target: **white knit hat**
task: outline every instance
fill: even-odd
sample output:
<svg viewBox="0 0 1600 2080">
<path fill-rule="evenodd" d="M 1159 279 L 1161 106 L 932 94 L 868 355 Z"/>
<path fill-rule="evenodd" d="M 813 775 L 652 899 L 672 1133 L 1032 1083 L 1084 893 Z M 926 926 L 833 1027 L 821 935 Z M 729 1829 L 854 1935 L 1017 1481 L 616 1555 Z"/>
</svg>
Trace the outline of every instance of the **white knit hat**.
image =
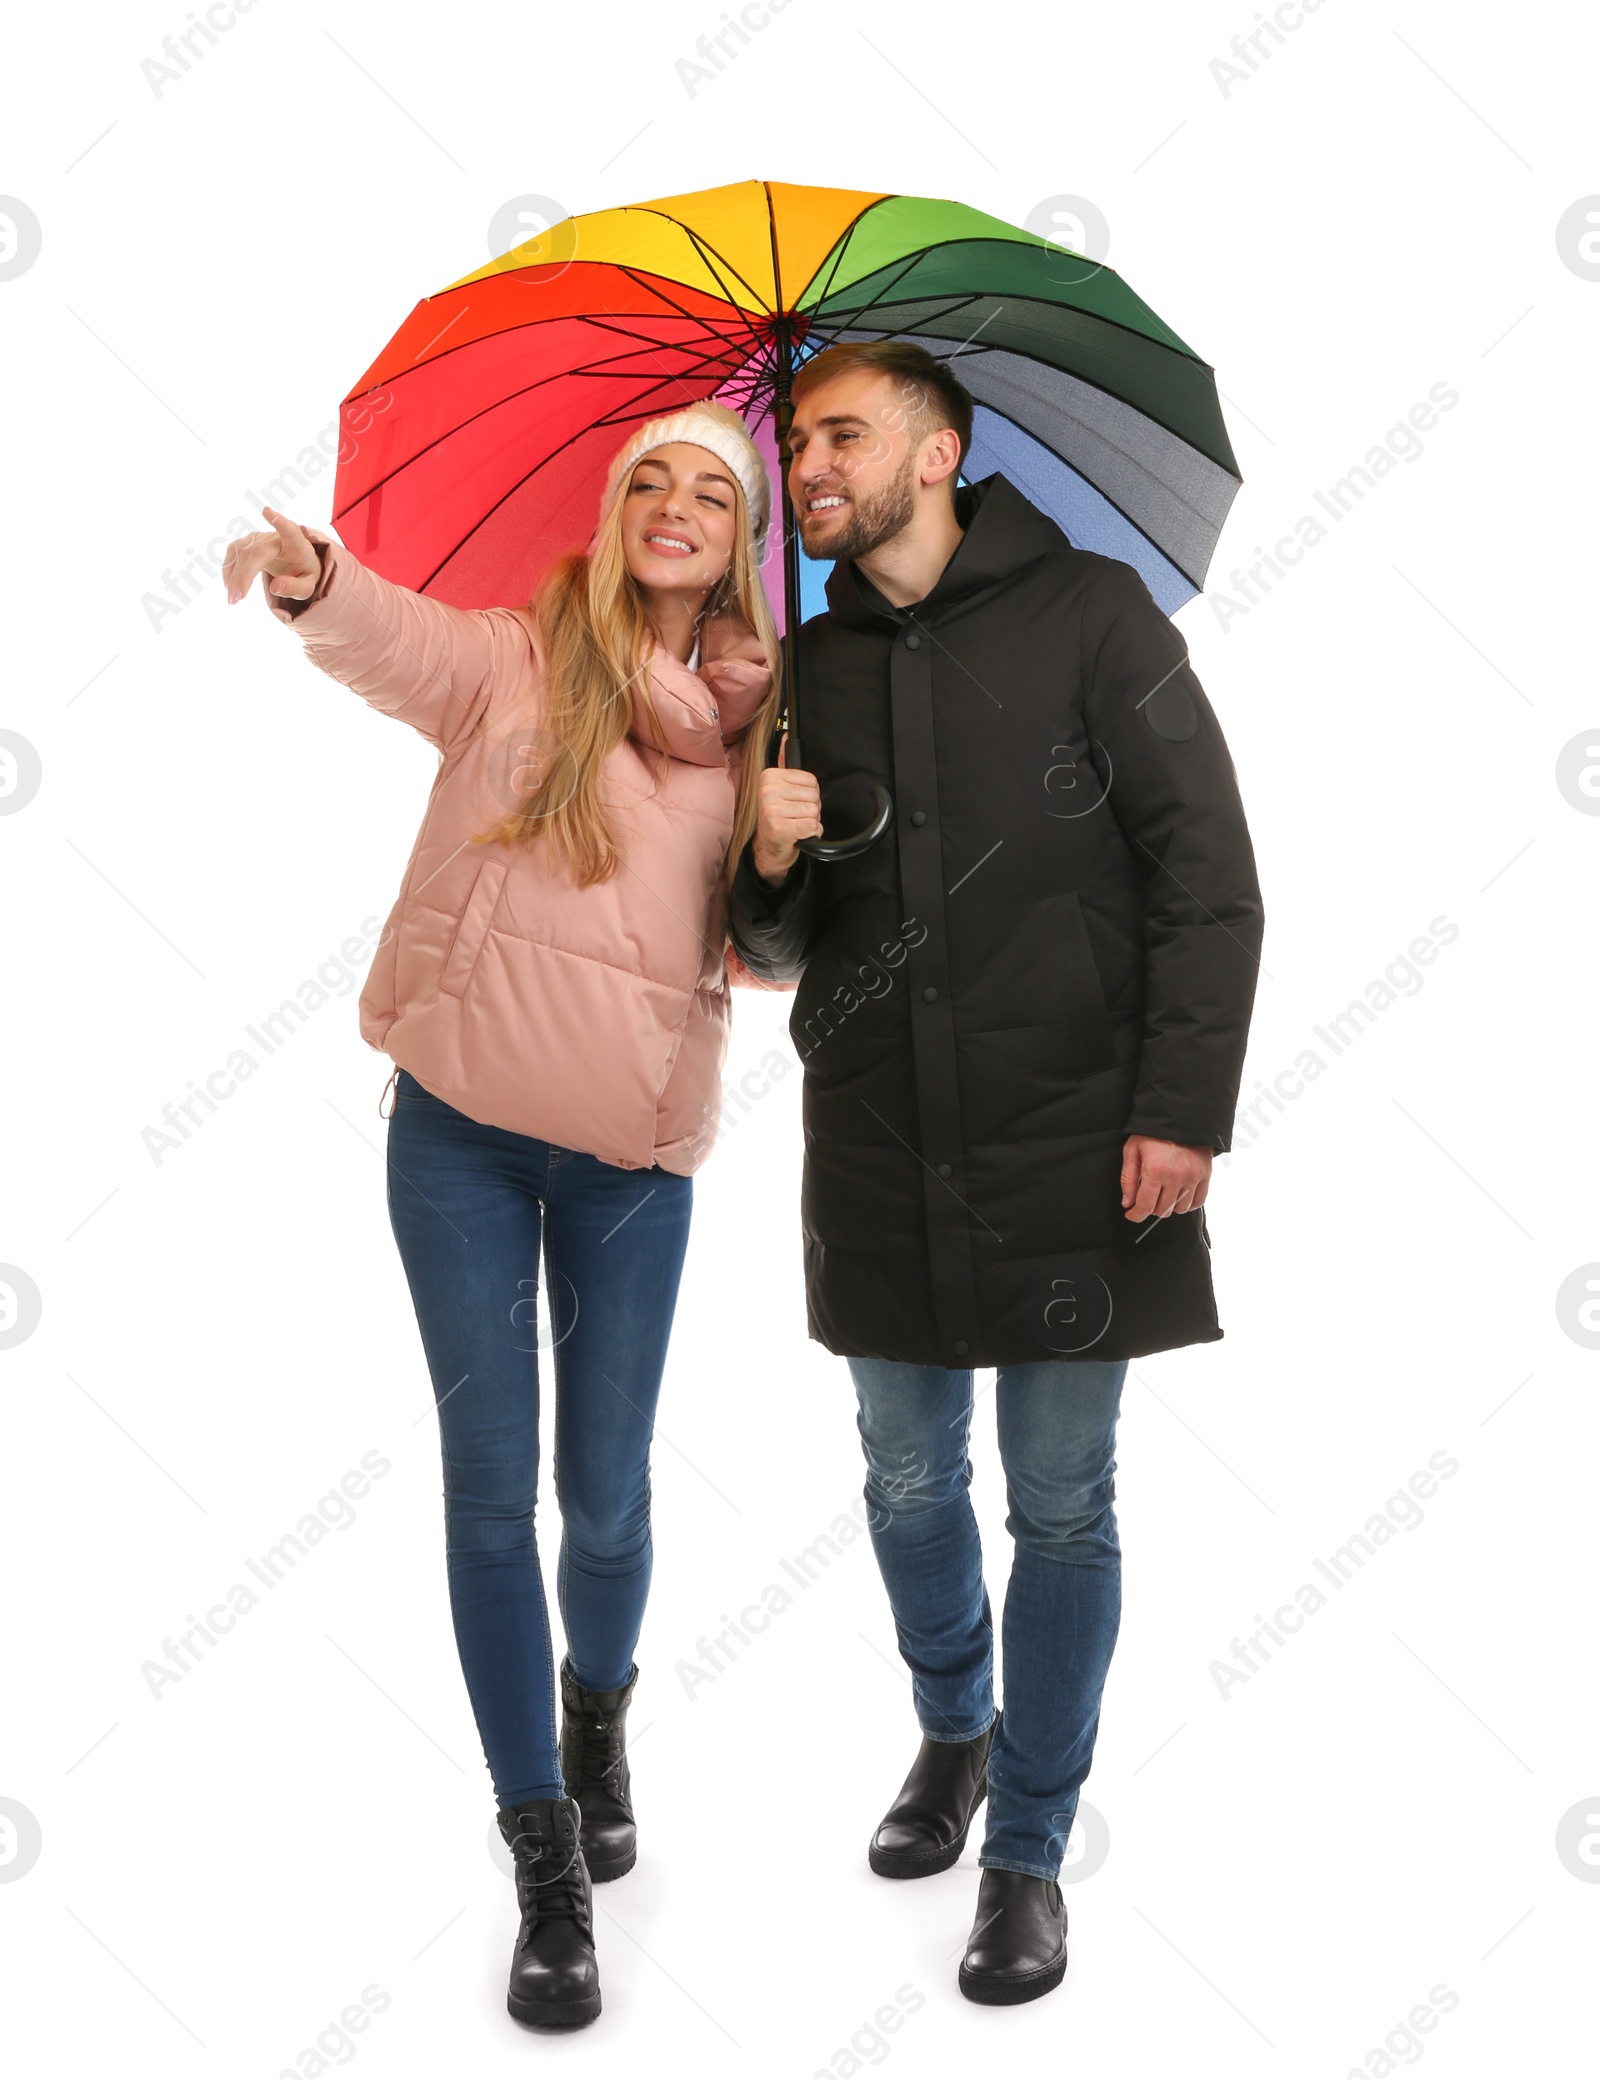
<svg viewBox="0 0 1600 2080">
<path fill-rule="evenodd" d="M 671 443 L 686 442 L 708 449 L 727 465 L 743 491 L 755 541 L 760 542 L 766 534 L 771 510 L 771 487 L 767 467 L 739 414 L 709 399 L 643 424 L 617 453 L 610 466 L 601 507 L 602 518 L 609 513 L 636 463 L 646 454 Z"/>
</svg>

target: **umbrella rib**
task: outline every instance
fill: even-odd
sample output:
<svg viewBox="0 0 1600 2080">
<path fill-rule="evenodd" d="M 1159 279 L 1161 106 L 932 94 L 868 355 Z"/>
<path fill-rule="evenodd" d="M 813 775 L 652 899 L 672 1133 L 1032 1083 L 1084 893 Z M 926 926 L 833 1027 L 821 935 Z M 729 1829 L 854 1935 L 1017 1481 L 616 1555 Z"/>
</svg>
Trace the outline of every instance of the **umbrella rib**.
<svg viewBox="0 0 1600 2080">
<path fill-rule="evenodd" d="M 465 352 L 489 339 L 496 339 L 543 324 L 569 321 L 592 322 L 597 316 L 620 317 L 626 313 L 567 311 L 518 321 L 497 327 L 493 332 L 451 345 L 424 365 L 431 367 L 458 353 Z M 655 296 L 667 309 L 675 312 L 687 322 L 710 326 L 709 314 L 692 311 L 663 295 L 650 279 L 625 266 L 616 270 Z M 351 403 L 360 397 L 385 388 L 416 370 L 414 362 L 411 367 L 367 386 L 366 390 L 350 393 L 342 402 Z M 750 329 L 741 311 L 741 321 Z M 731 309 L 738 310 L 737 304 L 729 304 Z"/>
<path fill-rule="evenodd" d="M 602 310 L 567 314 L 576 317 L 581 321 L 619 332 L 648 344 L 653 337 L 649 334 L 629 327 L 625 322 L 628 317 L 640 314 Z M 662 302 L 688 325 L 699 327 L 704 337 L 710 339 L 727 340 L 730 345 L 735 344 L 729 334 L 719 329 L 716 321 L 707 313 L 697 313 L 679 306 L 663 297 Z"/>
<path fill-rule="evenodd" d="M 488 522 L 500 508 L 557 456 L 600 425 L 631 423 L 625 419 L 612 419 L 608 415 L 584 425 L 549 452 L 505 490 L 439 561 L 415 589 L 422 594 L 445 567 Z M 664 375 L 654 387 L 658 390 L 678 378 Z M 635 419 L 647 418 L 652 415 L 648 408 L 630 415 Z"/>
<path fill-rule="evenodd" d="M 1147 344 L 1175 354 L 1214 376 L 1215 370 L 1183 342 L 1157 336 L 1123 320 L 1081 304 L 1043 298 L 1023 290 L 1005 292 L 1011 300 L 1040 305 L 1048 310 L 1068 311 L 1087 320 L 1113 328 Z M 890 289 L 897 286 L 910 266 L 938 249 L 929 245 L 908 257 L 908 264 L 894 283 L 888 284 L 868 304 L 858 307 L 864 311 L 881 304 Z M 985 244 L 1015 250 L 1021 242 L 988 238 L 962 241 L 969 244 Z M 1137 296 L 1123 278 L 1107 266 L 1090 263 L 1120 283 L 1130 296 Z M 973 290 L 965 293 L 971 300 L 988 294 L 1002 300 L 998 291 Z M 1085 258 L 1058 247 L 1066 257 Z M 1159 314 L 1151 310 L 1151 314 L 1160 324 Z M 1038 247 L 1022 247 L 1030 251 L 1043 250 Z"/>
<path fill-rule="evenodd" d="M 727 288 L 725 284 L 721 284 L 721 279 L 716 275 L 716 271 L 708 257 L 711 249 L 707 248 L 703 257 L 706 257 L 707 268 L 719 282 L 722 287 L 730 307 L 742 314 L 743 308 L 742 304 L 732 294 Z M 754 325 L 750 324 L 749 321 L 745 321 L 747 329 L 754 344 L 759 348 L 764 345 L 760 335 L 757 331 Z M 690 233 L 688 234 L 692 239 L 694 234 Z"/>
<path fill-rule="evenodd" d="M 761 185 L 765 202 L 774 288 L 774 302 L 776 311 L 782 312 L 785 308 L 783 295 L 776 226 L 776 220 L 770 182 L 763 181 Z"/>
<path fill-rule="evenodd" d="M 415 589 L 421 595 L 445 567 L 492 517 L 496 511 L 543 468 L 594 429 L 592 422 L 579 429 L 547 454 L 503 494 L 444 555 Z"/>
<path fill-rule="evenodd" d="M 708 256 L 714 253 L 718 262 L 747 292 L 758 306 L 763 301 L 758 290 L 719 252 L 708 244 L 692 226 L 668 212 L 645 204 L 620 205 L 617 214 L 648 214 L 673 225 L 681 231 L 708 265 L 708 271 L 721 283 L 721 276 L 709 264 Z M 739 300 L 723 290 L 727 300 L 737 308 Z M 595 263 L 615 264 L 627 271 L 626 263 Z"/>
<path fill-rule="evenodd" d="M 970 308 L 981 299 L 978 292 L 954 294 L 946 300 L 942 308 L 934 309 L 923 322 L 930 323 L 945 319 Z M 860 311 L 851 314 L 843 323 L 827 328 L 832 333 L 858 328 L 872 311 L 894 308 L 875 298 L 873 303 L 861 307 Z"/>
<path fill-rule="evenodd" d="M 702 325 L 697 335 L 692 333 L 681 339 L 669 341 L 619 322 L 622 314 L 593 312 L 580 315 L 576 322 L 637 342 L 642 351 L 659 350 L 668 346 L 684 350 L 711 344 L 727 346 L 731 352 L 738 352 L 738 343 L 709 325 Z M 585 364 L 575 364 L 571 373 L 599 373 L 605 364 L 599 360 Z M 684 322 L 694 324 L 691 317 Z"/>
<path fill-rule="evenodd" d="M 730 360 L 728 355 L 703 355 L 699 367 L 700 371 L 720 366 L 725 380 L 730 380 L 759 357 L 746 352 L 741 353 L 736 341 L 723 339 L 723 343 L 734 358 Z M 575 371 L 602 377 L 613 372 L 596 364 L 583 371 Z M 681 376 L 662 372 L 662 383 L 681 380 Z M 627 420 L 613 420 L 606 414 L 598 423 L 627 423 Z M 645 352 L 650 352 L 656 343 L 644 342 Z M 717 339 L 721 336 L 708 331 L 707 339 Z M 637 338 L 640 334 L 628 335 Z M 616 371 L 621 375 L 627 371 Z"/>
<path fill-rule="evenodd" d="M 851 314 L 839 324 L 819 327 L 831 341 L 844 332 L 860 328 L 867 314 L 876 308 L 887 309 L 878 298 L 863 307 L 859 311 Z M 943 308 L 935 310 L 920 321 L 924 326 L 951 316 L 964 309 L 968 309 L 981 298 L 978 292 L 952 296 Z M 889 331 L 898 332 L 901 328 L 889 327 Z M 949 355 L 936 358 L 949 360 Z M 876 329 L 869 325 L 865 329 Z"/>
<path fill-rule="evenodd" d="M 767 365 L 765 356 L 751 356 L 743 366 L 751 370 L 743 411 L 746 417 L 755 409 L 757 423 L 776 400 L 776 373 Z M 757 411 L 757 400 L 762 400 Z"/>
<path fill-rule="evenodd" d="M 1076 468 L 1066 456 L 1062 455 L 1046 441 L 996 406 L 981 399 L 987 409 L 1014 425 L 1031 439 L 1038 440 L 1040 445 L 1076 474 L 1112 507 L 1132 529 L 1150 544 L 1151 548 L 1199 590 L 1203 589 L 1202 583 L 1159 543 L 1106 491 Z M 868 303 L 847 314 L 841 314 L 839 322 L 832 324 L 819 324 L 817 328 L 832 342 L 844 331 L 860 328 L 867 315 L 875 310 L 886 311 L 886 299 L 903 281 L 916 264 L 935 249 L 931 247 L 925 247 L 903 258 L 903 263 L 890 281 L 884 284 Z M 1185 349 L 1174 349 L 1169 342 L 1155 339 L 1150 335 L 1099 313 L 1085 310 L 1081 306 L 1068 305 L 1076 314 L 1094 323 L 1110 325 L 1144 340 L 1147 344 L 1178 352 L 1185 358 L 1202 367 L 1208 367 Z M 974 291 L 948 299 L 943 308 L 924 314 L 919 322 L 919 328 L 952 315 L 958 310 L 969 309 L 987 295 L 1002 309 L 1006 300 L 990 292 Z M 1203 455 L 1204 451 L 1196 448 L 1184 435 L 1168 425 L 1153 412 L 1142 414 L 1192 452 Z M 975 348 L 965 343 L 953 352 L 941 357 L 947 364 L 967 352 L 981 355 L 999 351 L 1017 352 L 1016 349 L 997 349 L 992 343 Z M 1114 397 L 1114 393 L 1075 370 L 1062 371 L 1104 395 Z M 1012 300 L 1033 304 L 1043 304 L 1043 299 L 1023 295 Z M 1064 306 L 1051 303 L 1043 306 L 1048 309 L 1060 309 Z M 842 261 L 844 247 L 841 241 L 838 257 Z M 990 240 L 985 243 L 1004 244 L 1008 241 Z M 1035 356 L 1022 355 L 1023 359 L 1041 359 Z M 822 302 L 827 294 L 825 290 L 817 300 Z M 1116 399 L 1119 403 L 1130 404 L 1128 399 Z M 1184 502 L 1188 511 L 1195 510 Z M 1131 407 L 1142 412 L 1143 407 Z M 1205 516 L 1196 514 L 1203 521 Z M 1042 363 L 1054 367 L 1054 363 Z"/>
<path fill-rule="evenodd" d="M 1040 354 L 1016 347 L 1008 347 L 992 341 L 971 351 L 978 354 L 1008 352 L 1066 375 L 1136 411 L 1169 434 L 1239 481 L 1236 470 L 1231 470 L 1171 425 L 1154 410 L 1138 404 L 1086 374 L 1078 366 L 1065 366 Z M 1208 374 L 1215 375 L 1210 366 L 1143 333 L 1137 333 L 1097 314 L 1074 310 L 1074 314 L 1096 325 L 1106 325 L 1136 337 L 1146 346 L 1162 353 L 1175 354 L 1179 360 Z M 1048 310 L 1061 310 L 1062 306 L 1046 303 L 1038 298 L 1014 295 L 1006 299 L 994 298 L 1004 307 L 1005 303 L 1033 305 Z M 919 325 L 925 325 L 979 299 L 976 291 L 972 297 L 959 300 L 944 311 L 936 311 L 918 321 Z M 918 328 L 914 326 L 908 329 L 896 328 L 898 336 L 914 337 Z M 856 320 L 852 318 L 835 328 L 835 332 L 850 329 Z M 945 355 L 946 360 L 958 357 Z"/>
<path fill-rule="evenodd" d="M 694 316 L 671 298 L 652 280 L 647 282 L 632 268 L 619 264 L 619 271 L 629 279 L 636 281 L 670 308 L 689 318 Z M 732 298 L 725 298 L 729 309 L 736 313 L 740 322 L 753 341 L 760 345 L 760 336 L 739 302 Z"/>
<path fill-rule="evenodd" d="M 707 350 L 701 356 L 702 365 L 719 365 L 730 370 L 740 367 L 749 357 L 735 343 L 709 332 L 699 344 Z M 608 326 L 598 319 L 590 319 L 600 330 L 615 331 L 618 337 L 637 341 L 640 355 L 660 349 L 661 342 L 653 342 L 641 334 L 629 332 L 626 328 Z M 569 373 L 598 376 L 614 373 L 613 364 L 637 358 L 633 355 L 620 354 L 609 357 L 608 362 L 597 362 L 581 367 L 575 367 Z M 673 343 L 678 350 L 687 350 L 693 343 L 686 341 Z M 709 351 L 716 346 L 726 348 L 724 352 Z"/>
<path fill-rule="evenodd" d="M 911 257 L 892 281 L 887 282 L 866 304 L 858 306 L 831 326 L 828 320 L 820 320 L 820 329 L 834 333 L 860 323 L 866 314 L 884 305 L 889 295 L 900 287 L 913 267 L 930 249 L 924 249 L 923 253 Z M 980 291 L 951 292 L 953 299 L 944 315 L 969 306 L 984 294 Z"/>
<path fill-rule="evenodd" d="M 422 448 L 366 487 L 359 497 L 340 509 L 334 518 L 341 519 L 427 454 L 477 419 L 484 417 L 520 396 L 524 396 L 544 385 L 565 380 L 576 375 L 602 376 L 615 372 L 619 378 L 625 378 L 629 372 L 623 369 L 612 371 L 598 362 L 573 365 L 506 394 L 447 429 Z M 615 332 L 621 336 L 637 340 L 645 354 L 658 352 L 665 343 L 649 339 L 646 335 L 620 324 L 614 325 L 607 323 L 608 318 L 622 315 L 609 313 L 604 316 L 592 314 L 567 314 L 576 316 L 576 322 Z M 661 295 L 661 301 L 684 317 L 686 323 L 701 323 L 703 327 L 701 338 L 702 344 L 714 341 L 727 347 L 732 355 L 738 353 L 737 343 L 714 331 L 700 319 L 685 311 L 670 298 Z M 698 367 L 703 371 L 709 362 L 713 368 L 720 368 L 724 373 L 733 372 L 748 364 L 751 357 L 747 355 L 730 362 L 728 356 L 715 354 L 702 355 Z M 453 547 L 424 582 L 428 583 L 459 550 L 477 529 L 472 530 Z M 660 295 L 652 283 L 642 281 L 632 269 L 622 268 L 622 272 L 652 293 Z M 542 323 L 560 321 L 537 319 L 529 321 L 528 327 L 507 327 L 493 337 L 501 337 L 506 332 L 523 329 Z M 664 383 L 682 379 L 684 372 L 674 375 L 664 372 L 654 389 L 659 390 Z M 627 419 L 614 420 L 608 412 L 592 424 L 629 423 Z M 759 338 L 740 312 L 741 323 L 760 348 Z M 682 350 L 690 349 L 693 342 L 674 343 Z M 519 486 L 514 484 L 503 496 L 508 498 Z M 730 302 L 729 309 L 739 312 L 739 305 Z M 547 455 L 535 469 L 551 458 Z M 551 455 L 561 452 L 560 447 L 551 451 Z M 485 521 L 491 515 L 487 512 L 483 517 Z M 581 437 L 581 432 L 571 438 Z M 638 418 L 644 414 L 633 414 Z M 481 519 L 476 525 L 484 524 Z"/>
<path fill-rule="evenodd" d="M 828 279 L 813 300 L 813 304 L 824 300 L 841 265 L 849 243 L 858 227 L 871 212 L 889 201 L 896 200 L 897 196 L 880 196 L 862 208 L 844 229 L 823 265 L 831 264 Z M 812 284 L 818 279 L 815 273 L 802 291 L 802 297 L 809 295 Z M 797 310 L 804 309 L 804 303 L 796 304 Z"/>
<path fill-rule="evenodd" d="M 1167 562 L 1198 590 L 1203 590 L 1203 580 L 1197 580 L 1172 552 L 1155 539 L 1120 503 L 1113 495 L 1052 444 L 1004 409 L 979 397 L 975 401 L 986 411 L 1014 426 L 1021 433 L 1059 461 L 1100 497 Z M 1118 450 L 1129 463 L 1174 498 L 1203 525 L 1210 527 L 1209 517 L 1200 513 L 1161 479 L 1123 451 Z M 1171 429 L 1162 428 L 1191 453 L 1201 453 Z"/>
<path fill-rule="evenodd" d="M 737 315 L 738 320 L 749 337 L 755 352 L 759 354 L 765 351 L 765 342 L 755 326 L 747 316 L 739 299 L 732 295 L 707 259 L 707 269 L 718 282 L 728 308 Z M 696 234 L 678 220 L 657 212 L 662 215 L 664 220 L 677 224 L 705 258 L 711 248 L 701 248 Z M 671 308 L 680 308 L 652 281 L 648 286 L 651 293 L 656 295 Z M 639 279 L 635 271 L 622 264 L 621 271 L 630 279 Z M 742 284 L 754 297 L 757 292 L 747 283 Z M 742 276 L 737 276 L 737 270 L 729 270 L 742 282 Z"/>
<path fill-rule="evenodd" d="M 895 287 L 921 260 L 925 259 L 936 249 L 931 246 L 925 246 L 910 253 L 901 256 L 899 262 L 885 263 L 891 266 L 898 266 L 900 271 L 886 287 L 885 291 L 876 296 L 863 308 L 870 309 L 876 303 L 882 300 L 882 294 L 887 293 L 887 289 Z M 825 299 L 818 297 L 818 303 Z"/>
<path fill-rule="evenodd" d="M 635 423 L 653 415 L 653 404 L 639 409 L 624 409 L 608 410 L 590 421 L 590 429 L 600 426 L 622 426 Z M 682 381 L 681 377 L 663 373 L 648 390 L 640 393 L 636 402 L 645 397 L 655 398 L 663 390 Z"/>
<path fill-rule="evenodd" d="M 643 345 L 651 343 L 647 333 L 628 330 L 620 325 L 608 323 L 608 319 L 619 314 L 592 312 L 566 312 L 504 326 L 460 347 L 453 347 L 427 363 L 402 369 L 363 391 L 351 393 L 341 400 L 341 405 L 352 404 L 375 392 L 395 390 L 410 378 L 421 375 L 438 367 L 448 356 L 491 341 L 508 340 L 516 334 L 546 325 L 590 325 L 637 340 Z M 557 373 L 578 372 L 576 368 Z M 581 372 L 591 372 L 586 364 Z"/>
<path fill-rule="evenodd" d="M 713 252 L 717 260 L 746 291 L 758 306 L 763 301 L 758 290 L 719 252 L 708 244 L 692 226 L 664 211 L 650 208 L 645 205 L 626 205 L 627 210 L 645 214 L 651 214 L 677 226 L 707 263 L 708 269 L 720 283 L 721 277 L 708 261 Z M 738 307 L 738 299 L 729 294 L 728 301 Z"/>
<path fill-rule="evenodd" d="M 478 420 L 516 399 L 548 385 L 565 381 L 576 375 L 601 377 L 610 372 L 598 361 L 560 369 L 504 394 L 445 429 L 422 447 L 376 479 L 332 517 L 342 518 L 438 446 Z M 658 350 L 662 343 L 646 341 L 642 335 L 632 335 L 640 340 L 645 351 Z M 585 324 L 596 322 L 592 317 L 577 320 Z M 624 378 L 629 371 L 618 369 L 615 374 Z M 697 366 L 704 368 L 707 357 L 702 356 Z M 678 379 L 663 374 L 662 381 Z M 625 357 L 612 356 L 613 362 Z"/>
</svg>

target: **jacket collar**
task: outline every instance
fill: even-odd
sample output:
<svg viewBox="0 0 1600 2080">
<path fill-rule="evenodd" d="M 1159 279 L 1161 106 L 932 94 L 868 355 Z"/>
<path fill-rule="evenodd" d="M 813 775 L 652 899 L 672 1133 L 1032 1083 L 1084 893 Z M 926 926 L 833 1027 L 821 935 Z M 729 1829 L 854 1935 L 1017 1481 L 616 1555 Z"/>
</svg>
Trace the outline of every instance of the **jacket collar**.
<svg viewBox="0 0 1600 2080">
<path fill-rule="evenodd" d="M 728 742 L 749 722 L 772 685 L 767 666 L 736 657 L 713 658 L 692 671 L 659 642 L 653 647 L 633 691 L 629 735 L 640 744 L 694 764 L 717 766 L 726 762 Z M 660 729 L 659 736 L 652 728 L 640 691 L 646 683 Z"/>
<path fill-rule="evenodd" d="M 881 629 L 913 617 L 922 622 L 934 617 L 946 606 L 994 590 L 1027 565 L 1070 544 L 1064 532 L 998 472 L 976 483 L 958 487 L 955 498 L 957 518 L 963 529 L 962 539 L 931 591 L 911 608 L 903 609 L 892 604 L 854 563 L 836 563 L 826 585 L 829 618 L 848 627 Z"/>
</svg>

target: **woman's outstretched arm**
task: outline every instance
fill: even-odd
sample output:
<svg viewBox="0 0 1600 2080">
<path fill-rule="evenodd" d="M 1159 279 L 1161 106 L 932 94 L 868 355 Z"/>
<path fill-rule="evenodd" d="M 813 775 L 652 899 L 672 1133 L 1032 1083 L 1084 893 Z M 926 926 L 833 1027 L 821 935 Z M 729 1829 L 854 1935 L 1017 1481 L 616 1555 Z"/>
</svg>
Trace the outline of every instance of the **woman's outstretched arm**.
<svg viewBox="0 0 1600 2080">
<path fill-rule="evenodd" d="M 532 646 L 531 620 L 516 609 L 470 610 L 452 607 L 386 581 L 360 563 L 349 550 L 270 508 L 262 509 L 273 528 L 235 539 L 226 552 L 222 574 L 230 603 L 243 599 L 259 575 L 274 613 L 295 627 L 312 662 L 380 711 L 407 722 L 446 753 L 458 747 L 480 727 L 494 703 L 523 684 Z"/>
</svg>

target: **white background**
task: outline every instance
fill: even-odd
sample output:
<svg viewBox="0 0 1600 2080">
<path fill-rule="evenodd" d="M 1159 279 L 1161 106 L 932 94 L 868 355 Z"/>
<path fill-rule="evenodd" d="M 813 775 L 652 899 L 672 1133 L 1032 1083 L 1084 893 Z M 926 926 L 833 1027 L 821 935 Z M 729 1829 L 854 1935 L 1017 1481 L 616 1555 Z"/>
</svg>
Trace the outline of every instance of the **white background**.
<svg viewBox="0 0 1600 2080">
<path fill-rule="evenodd" d="M 5 726 L 36 747 L 43 785 L 0 829 L 12 974 L 1 1255 L 39 1287 L 41 1324 L 0 1358 L 8 1676 L 0 1791 L 42 1829 L 38 1862 L 0 1889 L 7 2057 L 17 2073 L 315 2074 L 317 2035 L 372 1986 L 390 2003 L 327 2058 L 371 2076 L 513 2071 L 535 2058 L 599 2073 L 962 2073 L 1031 2057 L 1099 2075 L 1575 2072 L 1600 1903 L 1600 1864 L 1556 1843 L 1600 1809 L 1591 1594 L 1599 1357 L 1557 1319 L 1561 1284 L 1594 1259 L 1593 874 L 1600 827 L 1557 788 L 1561 749 L 1600 724 L 1592 639 L 1595 282 L 1562 260 L 1557 220 L 1600 187 L 1591 98 L 1600 43 L 1572 11 L 1325 2 L 1225 94 L 1210 67 L 1258 17 L 1248 2 L 1069 13 L 795 0 L 691 96 L 677 70 L 720 6 L 255 5 L 158 95 L 140 69 L 188 19 L 175 3 L 25 10 L 9 28 L 0 188 L 36 213 L 43 251 L 0 291 L 5 343 Z M 862 1473 L 846 1366 L 806 1341 L 797 1226 L 799 1069 L 741 1114 L 704 1172 L 655 1453 L 656 1569 L 634 1714 L 639 1867 L 596 1895 L 605 2015 L 573 2039 L 532 2041 L 503 2010 L 515 1910 L 448 1620 L 436 1432 L 420 1344 L 383 1204 L 382 1060 L 359 1040 L 352 986 L 158 1166 L 140 1136 L 395 893 L 435 762 L 429 747 L 324 681 L 255 598 L 229 611 L 216 583 L 154 630 L 142 600 L 309 442 L 416 299 L 482 263 L 495 210 L 529 192 L 584 210 L 755 176 L 954 197 L 1020 224 L 1045 197 L 1087 196 L 1111 225 L 1110 264 L 1215 367 L 1245 481 L 1211 571 L 1219 591 L 1442 381 L 1460 402 L 1270 596 L 1222 630 L 1206 597 L 1178 616 L 1236 757 L 1269 919 L 1244 1091 L 1275 1077 L 1438 916 L 1459 936 L 1328 1070 L 1217 1173 L 1208 1210 L 1225 1340 L 1133 1363 L 1118 1452 L 1126 1611 L 1086 1797 L 1110 1831 L 1105 1863 L 1069 1890 L 1073 1959 L 1064 1990 L 1015 2012 L 964 2003 L 954 1977 L 976 1897 L 976 1860 L 913 1887 L 873 1879 L 864 1847 L 917 1741 L 885 1600 L 863 1537 L 720 1677 L 688 1697 L 674 1667 L 859 1496 Z M 370 1451 L 391 1466 L 337 1531 L 157 1703 L 140 1669 Z M 1211 1668 L 1439 1451 L 1460 1471 L 1299 1634 L 1224 1699 Z M 997 1602 L 1008 1562 L 990 1397 L 979 1404 L 977 1495 Z M 787 999 L 740 994 L 729 1077 L 783 1049 Z M 1457 2000 L 1427 2034 L 1377 2047 L 1437 1987 Z M 922 1998 L 894 2035 L 853 2037 L 904 1987 Z M 297 508 L 326 521 L 331 472 Z"/>
</svg>

